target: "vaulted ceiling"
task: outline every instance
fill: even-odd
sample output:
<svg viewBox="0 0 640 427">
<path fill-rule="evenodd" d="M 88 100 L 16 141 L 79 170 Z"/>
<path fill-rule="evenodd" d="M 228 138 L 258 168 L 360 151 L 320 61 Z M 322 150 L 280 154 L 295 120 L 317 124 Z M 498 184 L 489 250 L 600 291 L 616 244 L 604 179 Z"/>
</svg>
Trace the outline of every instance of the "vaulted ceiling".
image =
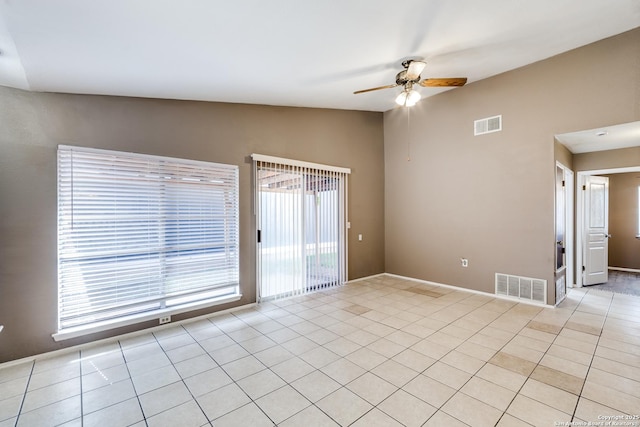
<svg viewBox="0 0 640 427">
<path fill-rule="evenodd" d="M 205 0 L 0 0 L 0 85 L 36 91 L 99 94 L 244 103 L 380 111 L 392 109 L 399 88 L 354 95 L 353 91 L 392 83 L 405 58 L 424 58 L 428 64 L 421 77 L 468 77 L 471 83 L 640 26 L 640 2 L 636 0 L 405 0 L 401 2 L 388 0 L 245 0 L 236 2 Z M 424 98 L 448 89 L 418 88 Z"/>
</svg>

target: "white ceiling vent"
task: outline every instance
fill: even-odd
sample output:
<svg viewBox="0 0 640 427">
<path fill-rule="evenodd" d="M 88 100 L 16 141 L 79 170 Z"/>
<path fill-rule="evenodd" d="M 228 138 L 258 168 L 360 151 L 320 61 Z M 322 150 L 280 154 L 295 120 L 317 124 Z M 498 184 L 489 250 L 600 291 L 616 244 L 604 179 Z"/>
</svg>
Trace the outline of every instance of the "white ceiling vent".
<svg viewBox="0 0 640 427">
<path fill-rule="evenodd" d="M 495 282 L 495 294 L 516 299 L 521 299 L 528 300 L 539 303 L 546 304 L 546 290 L 547 284 L 546 280 L 496 273 Z"/>
<path fill-rule="evenodd" d="M 482 119 L 474 121 L 474 136 L 501 131 L 502 129 L 502 116 L 500 115 Z"/>
</svg>

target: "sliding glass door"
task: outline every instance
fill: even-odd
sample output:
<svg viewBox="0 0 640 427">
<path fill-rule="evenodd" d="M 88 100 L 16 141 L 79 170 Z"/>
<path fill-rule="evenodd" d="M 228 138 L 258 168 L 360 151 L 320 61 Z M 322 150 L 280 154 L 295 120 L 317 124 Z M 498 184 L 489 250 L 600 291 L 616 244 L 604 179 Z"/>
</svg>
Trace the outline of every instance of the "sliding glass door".
<svg viewBox="0 0 640 427">
<path fill-rule="evenodd" d="M 257 155 L 253 155 L 256 181 L 256 216 L 258 235 L 257 263 L 258 267 L 258 289 L 259 299 L 283 297 L 343 284 L 346 279 L 346 241 L 345 237 L 346 211 L 346 182 L 348 169 L 336 168 Z"/>
</svg>

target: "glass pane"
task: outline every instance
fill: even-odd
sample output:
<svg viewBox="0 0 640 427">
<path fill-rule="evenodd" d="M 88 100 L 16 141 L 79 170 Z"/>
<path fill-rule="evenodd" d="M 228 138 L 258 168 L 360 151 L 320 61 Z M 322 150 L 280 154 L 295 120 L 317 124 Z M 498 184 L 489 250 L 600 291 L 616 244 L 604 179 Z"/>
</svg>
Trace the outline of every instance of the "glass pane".
<svg viewBox="0 0 640 427">
<path fill-rule="evenodd" d="M 589 226 L 592 228 L 604 228 L 606 224 L 605 223 L 605 185 L 598 183 L 591 183 L 590 188 L 590 222 Z"/>
<path fill-rule="evenodd" d="M 259 227 L 261 234 L 261 242 L 259 246 L 260 298 L 280 297 L 340 284 L 342 271 L 341 232 L 340 223 L 341 195 L 340 184 L 341 174 L 317 169 L 262 162 L 257 165 L 257 187 L 259 207 Z"/>
<path fill-rule="evenodd" d="M 282 168 L 270 167 L 258 170 L 258 187 L 259 191 L 261 243 L 260 248 L 261 278 L 261 297 L 265 298 L 294 293 L 301 290 L 304 285 L 303 242 L 302 191 L 303 175 L 293 168 Z"/>
<path fill-rule="evenodd" d="M 339 198 L 337 177 L 319 177 L 314 177 L 315 185 L 306 194 L 306 237 L 307 288 L 312 289 L 339 282 L 339 214 L 338 207 Z"/>
</svg>

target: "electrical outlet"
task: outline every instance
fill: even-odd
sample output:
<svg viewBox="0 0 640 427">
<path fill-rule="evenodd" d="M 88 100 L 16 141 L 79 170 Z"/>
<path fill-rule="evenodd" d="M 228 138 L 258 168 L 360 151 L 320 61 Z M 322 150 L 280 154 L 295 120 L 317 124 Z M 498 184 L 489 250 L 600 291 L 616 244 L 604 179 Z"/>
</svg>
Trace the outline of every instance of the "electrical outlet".
<svg viewBox="0 0 640 427">
<path fill-rule="evenodd" d="M 469 263 L 468 259 L 464 258 L 461 258 L 461 266 L 466 268 L 467 266 L 468 268 Z"/>
<path fill-rule="evenodd" d="M 170 323 L 171 321 L 171 317 L 172 316 L 168 315 L 159 318 L 159 324 L 163 324 Z"/>
</svg>

